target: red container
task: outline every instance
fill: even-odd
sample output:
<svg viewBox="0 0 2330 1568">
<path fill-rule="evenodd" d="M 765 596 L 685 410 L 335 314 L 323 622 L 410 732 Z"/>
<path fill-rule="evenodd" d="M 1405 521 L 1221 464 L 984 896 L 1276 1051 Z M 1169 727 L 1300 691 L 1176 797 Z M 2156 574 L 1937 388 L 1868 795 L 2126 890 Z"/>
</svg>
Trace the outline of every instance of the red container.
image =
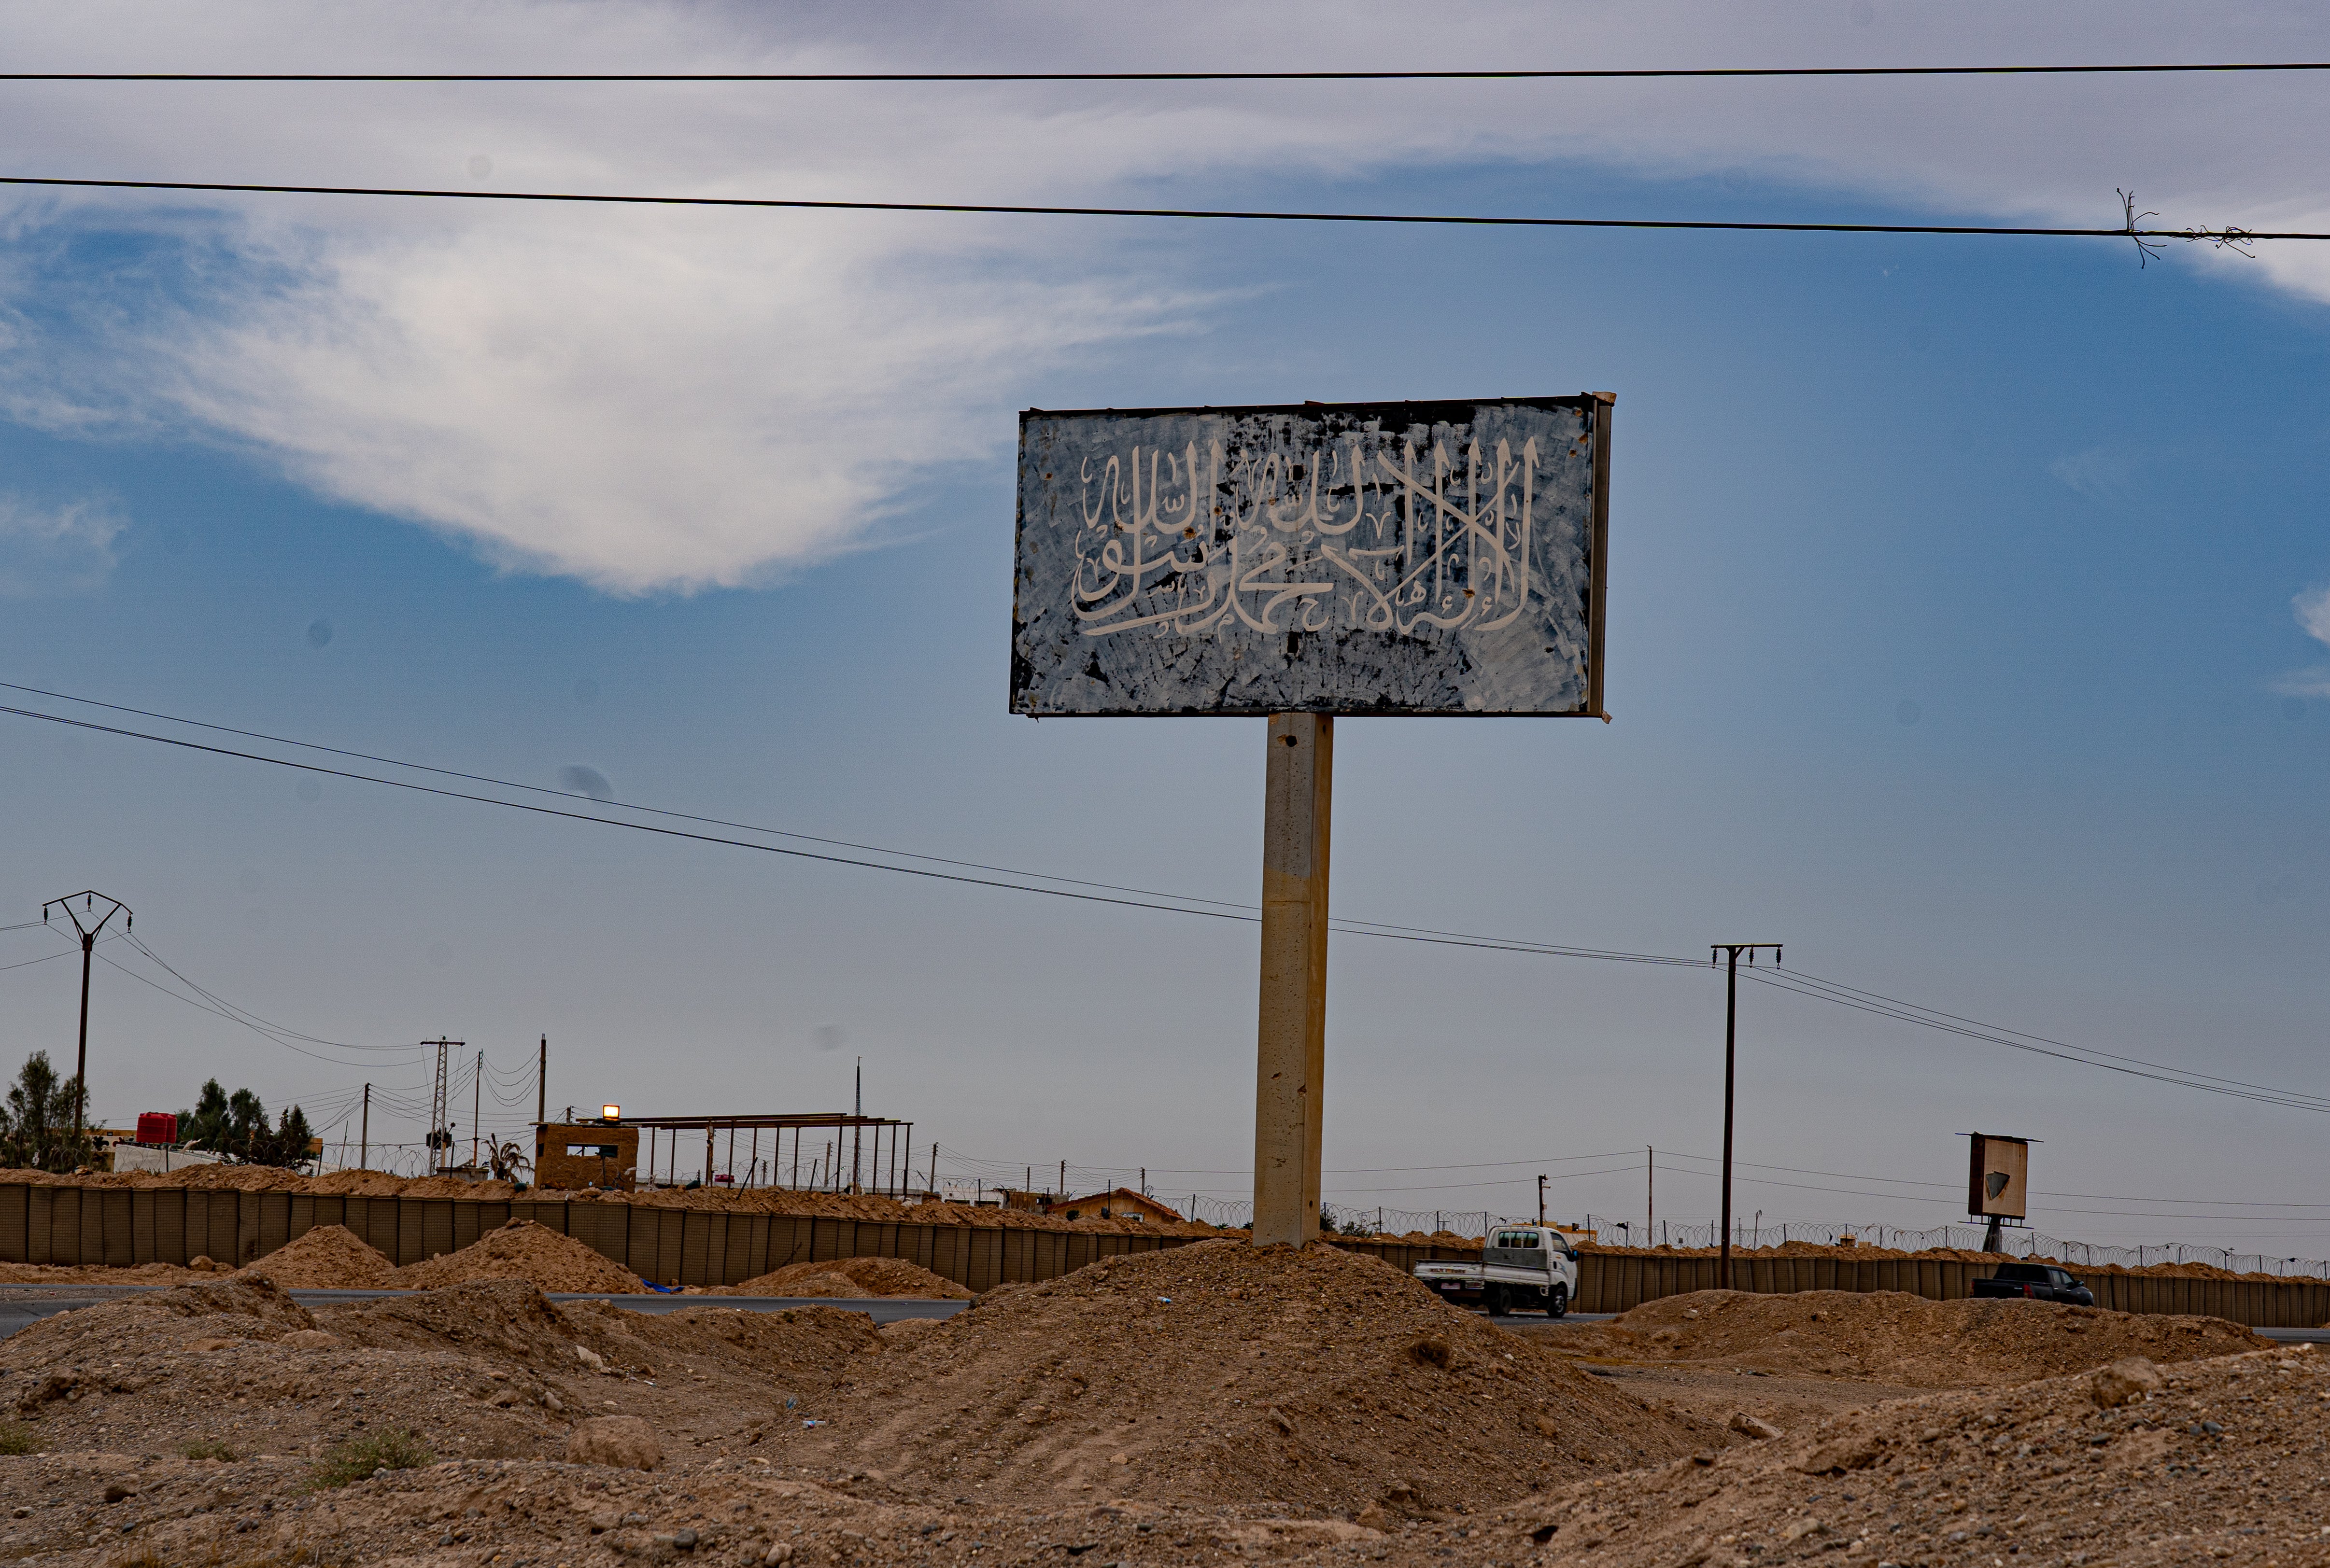
<svg viewBox="0 0 2330 1568">
<path fill-rule="evenodd" d="M 177 1141 L 177 1117 L 171 1113 L 148 1112 L 140 1114 L 137 1120 L 136 1140 L 138 1145 L 175 1145 Z"/>
</svg>

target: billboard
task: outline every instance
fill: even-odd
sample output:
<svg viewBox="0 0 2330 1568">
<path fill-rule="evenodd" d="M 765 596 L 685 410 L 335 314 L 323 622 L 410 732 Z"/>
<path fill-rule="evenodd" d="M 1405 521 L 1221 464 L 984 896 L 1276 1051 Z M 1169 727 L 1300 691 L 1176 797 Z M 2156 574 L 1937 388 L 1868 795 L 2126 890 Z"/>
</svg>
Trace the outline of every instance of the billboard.
<svg viewBox="0 0 2330 1568">
<path fill-rule="evenodd" d="M 1978 1133 L 1970 1134 L 1971 1161 L 1968 1213 L 1970 1216 L 2022 1219 L 2027 1216 L 2028 1139 Z"/>
<path fill-rule="evenodd" d="M 1612 393 L 1575 396 L 1445 401 L 1027 412 L 1021 414 L 1010 709 L 1030 716 L 1350 714 L 1600 716 Z"/>
</svg>

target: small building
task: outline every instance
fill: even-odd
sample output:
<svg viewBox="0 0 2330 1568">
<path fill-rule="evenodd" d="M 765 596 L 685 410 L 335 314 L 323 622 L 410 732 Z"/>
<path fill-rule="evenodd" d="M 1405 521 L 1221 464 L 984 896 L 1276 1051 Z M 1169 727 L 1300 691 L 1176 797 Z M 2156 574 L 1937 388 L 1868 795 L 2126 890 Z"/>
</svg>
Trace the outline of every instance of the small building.
<svg viewBox="0 0 2330 1568">
<path fill-rule="evenodd" d="M 569 1190 L 594 1187 L 603 1190 L 636 1190 L 639 1135 L 639 1128 L 603 1120 L 537 1126 L 533 1173 L 534 1184 L 538 1187 Z"/>
<path fill-rule="evenodd" d="M 1051 1200 L 1045 1212 L 1071 1221 L 1082 1218 L 1113 1218 L 1152 1223 L 1182 1221 L 1184 1216 L 1175 1210 L 1140 1192 L 1122 1186 L 1081 1197 Z"/>
</svg>

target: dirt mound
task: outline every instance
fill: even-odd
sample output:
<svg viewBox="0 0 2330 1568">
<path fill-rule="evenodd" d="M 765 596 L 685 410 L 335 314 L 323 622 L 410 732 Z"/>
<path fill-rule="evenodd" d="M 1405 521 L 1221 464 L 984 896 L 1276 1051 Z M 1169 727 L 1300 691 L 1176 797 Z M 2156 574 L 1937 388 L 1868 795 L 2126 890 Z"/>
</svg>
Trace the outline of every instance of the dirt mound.
<svg viewBox="0 0 2330 1568">
<path fill-rule="evenodd" d="M 388 1259 L 342 1225 L 317 1226 L 230 1277 L 235 1279 L 265 1278 L 281 1289 L 378 1289 L 390 1287 L 395 1266 Z"/>
<path fill-rule="evenodd" d="M 927 1299 L 970 1299 L 972 1293 L 961 1285 L 904 1260 L 875 1257 L 855 1257 L 788 1265 L 734 1286 L 707 1289 L 702 1294 L 819 1298 L 907 1298 Z"/>
<path fill-rule="evenodd" d="M 357 1568 L 432 1562 L 716 1562 L 971 1568 L 999 1563 L 1431 1563 L 1447 1568 L 1589 1561 L 1601 1568 L 1735 1568 L 1751 1563 L 2117 1563 L 2123 1568 L 2180 1568 L 2197 1562 L 2319 1563 L 2320 1409 L 2330 1395 L 2330 1356 L 2287 1353 L 2234 1356 L 2166 1368 L 2167 1387 L 2124 1409 L 2099 1406 L 2085 1376 L 1895 1401 L 1724 1450 L 1706 1449 L 1615 1478 L 1581 1479 L 1436 1522 L 1363 1512 L 1359 1520 L 1264 1505 L 1159 1503 L 1102 1490 L 1054 1498 L 1001 1487 L 918 1500 L 867 1467 L 800 1470 L 763 1461 L 771 1443 L 680 1421 L 712 1388 L 685 1390 L 660 1422 L 666 1466 L 649 1474 L 527 1459 L 461 1457 L 449 1445 L 481 1441 L 480 1409 L 515 1450 L 527 1428 L 517 1371 L 496 1384 L 479 1362 L 403 1363 L 395 1374 L 462 1370 L 521 1402 L 514 1412 L 453 1397 L 474 1413 L 428 1433 L 441 1462 L 318 1492 L 309 1449 L 245 1447 L 241 1460 L 183 1459 L 168 1449 L 75 1447 L 118 1395 L 52 1403 L 36 1423 L 60 1440 L 41 1460 L 0 1465 L 0 1516 L 14 1516 L 7 1544 L 24 1560 L 175 1563 L 321 1562 Z M 708 1339 L 665 1353 L 657 1389 L 610 1371 L 575 1387 L 593 1402 L 652 1400 L 665 1381 L 730 1353 Z M 289 1408 L 220 1396 L 213 1436 L 239 1441 Z M 559 1310 L 659 1322 L 595 1304 Z M 794 1330 L 814 1335 L 811 1320 L 865 1320 L 809 1310 Z M 799 1423 L 779 1399 L 771 1434 Z M 895 1456 L 902 1475 L 913 1471 L 919 1444 Z M 289 1414 L 267 1443 L 293 1443 Z M 90 1553 L 90 1535 L 124 1541 Z M 892 1350 L 859 1365 L 910 1359 Z M 116 1427 L 142 1444 L 145 1427 Z"/>
<path fill-rule="evenodd" d="M 1494 1499 L 1566 1478 L 1649 1462 L 1727 1440 L 1713 1424 L 1663 1414 L 1578 1371 L 1557 1353 L 1453 1308 L 1380 1261 L 1325 1247 L 1293 1251 L 1213 1242 L 1111 1260 L 1045 1284 L 990 1291 L 971 1308 L 871 1362 L 846 1386 L 847 1401 L 810 1412 L 831 1423 L 787 1434 L 791 1461 L 818 1468 L 864 1466 L 900 1488 L 959 1497 L 981 1488 L 1028 1499 L 1102 1486 L 1118 1497 L 1402 1512 Z"/>
<path fill-rule="evenodd" d="M 1619 1360 L 1711 1362 L 1775 1373 L 1853 1378 L 1914 1387 L 1996 1386 L 2079 1371 L 2132 1355 L 2167 1363 L 2257 1349 L 2269 1343 L 2238 1325 L 2214 1318 L 2126 1314 L 2081 1307 L 2015 1300 L 1934 1301 L 1905 1293 L 1819 1291 L 1778 1295 L 1708 1291 L 1665 1298 L 1639 1306 L 1611 1323 L 1567 1330 L 1560 1345 L 1575 1353 Z"/>
<path fill-rule="evenodd" d="M 498 1279 L 524 1280 L 546 1291 L 644 1293 L 646 1289 L 639 1278 L 585 1244 L 528 1221 L 517 1220 L 485 1235 L 467 1248 L 394 1270 L 391 1284 L 397 1289 L 427 1289 L 478 1280 Z"/>
<path fill-rule="evenodd" d="M 1631 1478 L 1625 1487 L 1600 1494 L 1581 1487 L 1523 1502 L 1474 1529 L 1452 1554 L 1461 1565 L 1513 1555 L 1524 1542 L 1596 1548 L 1592 1561 L 1607 1568 L 1806 1559 L 1833 1551 L 1843 1561 L 2108 1563 L 2162 1566 L 2223 1558 L 2249 1563 L 2320 1563 L 2317 1460 L 2293 1473 L 2290 1459 L 2319 1440 L 2322 1403 L 2330 1396 L 2330 1357 L 2278 1351 L 2218 1358 L 2167 1369 L 2167 1387 L 2126 1410 L 2101 1407 L 2086 1375 L 2048 1379 L 2006 1392 L 1981 1391 L 1893 1401 L 1700 1464 L 1688 1460 Z M 2255 1488 L 2234 1478 L 2275 1478 Z"/>
</svg>

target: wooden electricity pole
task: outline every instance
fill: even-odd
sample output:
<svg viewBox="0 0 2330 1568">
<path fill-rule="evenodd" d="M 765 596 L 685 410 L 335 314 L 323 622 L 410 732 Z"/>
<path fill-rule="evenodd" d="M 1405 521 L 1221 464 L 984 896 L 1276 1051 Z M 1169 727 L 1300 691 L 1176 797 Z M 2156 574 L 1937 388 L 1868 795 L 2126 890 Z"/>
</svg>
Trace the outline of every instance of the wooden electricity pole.
<svg viewBox="0 0 2330 1568">
<path fill-rule="evenodd" d="M 80 1029 L 73 1084 L 72 1138 L 73 1158 L 81 1159 L 86 1152 L 81 1148 L 88 1103 L 87 1057 L 89 1011 L 93 947 L 105 927 L 117 913 L 125 916 L 125 931 L 134 926 L 134 915 L 120 902 L 89 889 L 43 906 L 43 919 L 47 921 L 51 906 L 63 909 L 75 930 L 83 959 L 81 992 Z M 93 917 L 93 900 L 100 895 L 109 897 L 109 911 L 104 917 Z M 82 912 L 73 912 L 69 900 L 75 895 L 84 900 Z"/>
<path fill-rule="evenodd" d="M 1303 1245 L 1318 1236 L 1321 1202 L 1333 722 L 1331 715 L 1303 713 L 1275 715 L 1268 721 L 1260 964 L 1253 1245 Z"/>
<path fill-rule="evenodd" d="M 1731 1263 L 1731 1206 L 1736 1053 L 1737 974 L 1741 952 L 1748 953 L 1752 966 L 1754 953 L 1760 949 L 1771 949 L 1777 963 L 1782 951 L 1779 943 L 1733 943 L 1712 945 L 1711 955 L 1728 955 L 1727 1027 L 1724 1100 L 1723 1159 L 1721 1173 L 1719 1269 L 1720 1289 L 1733 1289 Z"/>
</svg>

